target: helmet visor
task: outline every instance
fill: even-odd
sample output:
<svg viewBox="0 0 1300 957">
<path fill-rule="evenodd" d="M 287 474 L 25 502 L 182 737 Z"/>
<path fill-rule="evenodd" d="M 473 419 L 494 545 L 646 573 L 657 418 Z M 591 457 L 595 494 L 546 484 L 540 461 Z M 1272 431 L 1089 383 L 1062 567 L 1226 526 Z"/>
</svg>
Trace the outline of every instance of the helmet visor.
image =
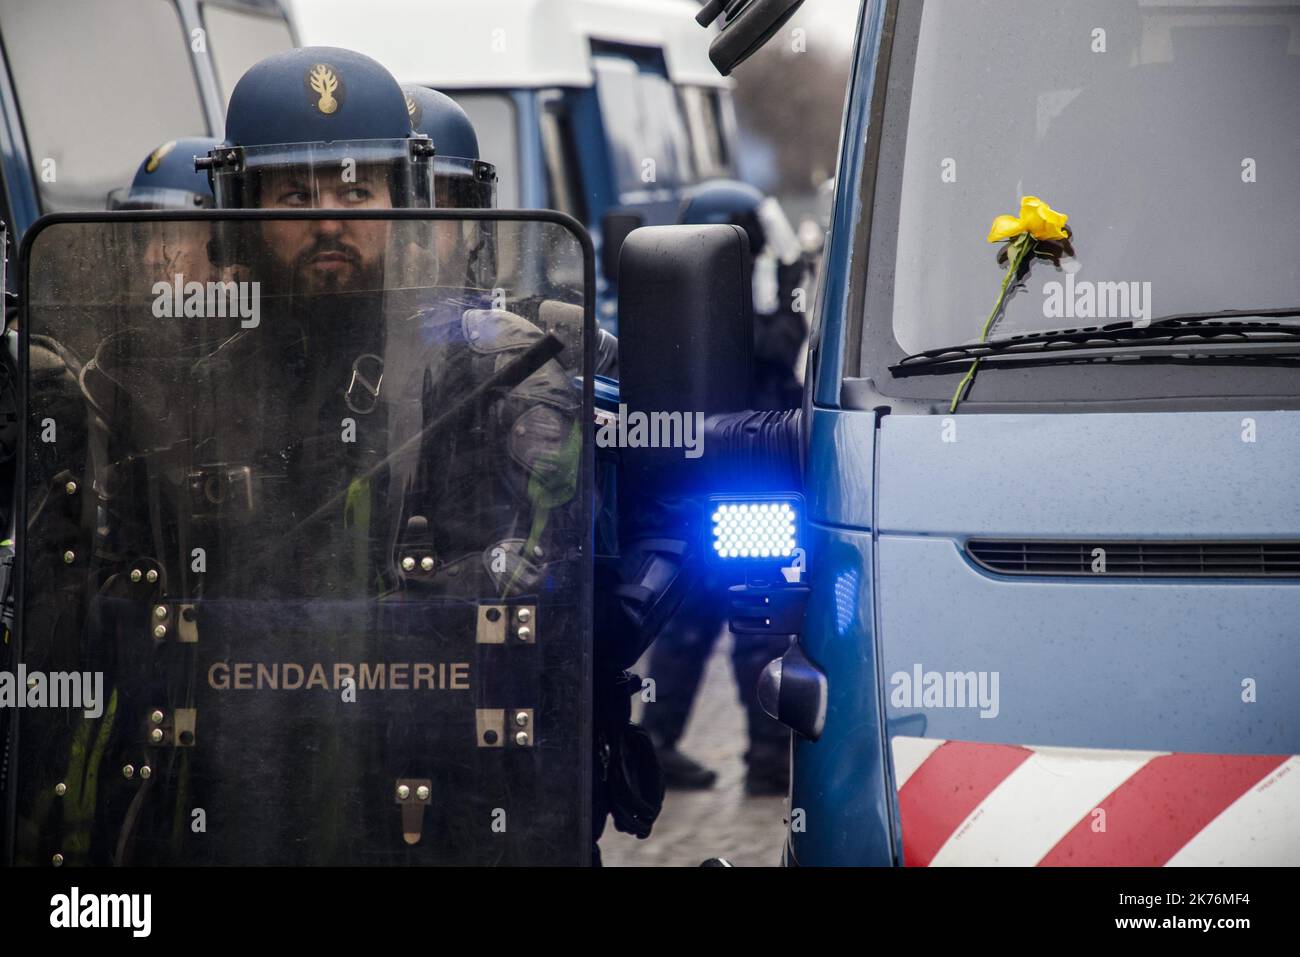
<svg viewBox="0 0 1300 957">
<path fill-rule="evenodd" d="M 379 208 L 429 208 L 432 204 L 430 158 L 424 151 L 427 141 L 404 139 L 285 144 L 251 147 L 219 147 L 212 152 L 211 174 L 218 208 L 329 208 L 352 209 Z"/>
<path fill-rule="evenodd" d="M 496 172 L 492 164 L 473 159 L 447 156 L 434 156 L 433 161 L 434 189 L 434 204 L 437 209 L 486 209 L 495 208 Z"/>
</svg>

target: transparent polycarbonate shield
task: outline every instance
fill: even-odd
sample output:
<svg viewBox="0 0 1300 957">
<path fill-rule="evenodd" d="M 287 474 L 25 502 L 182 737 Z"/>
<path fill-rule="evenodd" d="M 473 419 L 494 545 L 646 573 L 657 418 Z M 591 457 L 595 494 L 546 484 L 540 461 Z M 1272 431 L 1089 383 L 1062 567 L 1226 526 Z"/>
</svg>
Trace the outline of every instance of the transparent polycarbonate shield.
<svg viewBox="0 0 1300 957">
<path fill-rule="evenodd" d="M 22 864 L 561 864 L 590 860 L 589 656 L 591 531 L 590 256 L 585 238 L 549 213 L 523 218 L 404 211 L 385 214 L 121 213 L 40 223 L 24 252 L 23 331 L 27 351 L 17 661 L 43 692 L 28 688 L 12 752 L 11 858 Z"/>
</svg>

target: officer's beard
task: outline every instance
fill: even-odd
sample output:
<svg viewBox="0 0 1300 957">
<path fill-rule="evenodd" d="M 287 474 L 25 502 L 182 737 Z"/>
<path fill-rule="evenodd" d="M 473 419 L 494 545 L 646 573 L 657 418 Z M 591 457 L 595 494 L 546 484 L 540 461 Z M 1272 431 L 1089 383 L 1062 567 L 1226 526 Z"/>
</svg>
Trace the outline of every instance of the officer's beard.
<svg viewBox="0 0 1300 957">
<path fill-rule="evenodd" d="M 367 292 L 382 290 L 384 282 L 384 268 L 382 256 L 368 261 L 354 244 L 329 237 L 319 237 L 314 243 L 289 261 L 284 260 L 263 241 L 262 254 L 255 259 L 262 265 L 257 271 L 265 276 L 270 294 L 294 298 Z"/>
<path fill-rule="evenodd" d="M 298 295 L 312 295 L 374 291 L 383 288 L 383 271 L 382 260 L 377 258 L 367 263 L 355 245 L 323 236 L 309 248 L 296 257 L 291 265 L 290 288 Z"/>
</svg>

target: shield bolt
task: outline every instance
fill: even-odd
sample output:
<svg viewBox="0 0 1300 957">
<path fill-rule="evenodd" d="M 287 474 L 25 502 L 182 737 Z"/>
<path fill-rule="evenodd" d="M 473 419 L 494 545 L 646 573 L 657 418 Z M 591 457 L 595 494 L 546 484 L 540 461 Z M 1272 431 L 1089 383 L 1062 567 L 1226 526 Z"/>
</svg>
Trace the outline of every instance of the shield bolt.
<svg viewBox="0 0 1300 957">
<path fill-rule="evenodd" d="M 416 789 L 416 796 L 419 801 L 428 801 L 430 794 L 430 790 L 427 786 L 421 785 Z"/>
<path fill-rule="evenodd" d="M 407 556 L 402 559 L 401 564 L 402 569 L 406 571 L 410 571 L 414 570 L 416 563 L 414 558 L 410 556 Z"/>
<path fill-rule="evenodd" d="M 156 639 L 162 639 L 166 636 L 167 632 L 166 626 L 160 624 L 155 627 L 153 631 L 153 634 Z"/>
<path fill-rule="evenodd" d="M 122 769 L 123 776 L 128 779 L 133 778 L 136 769 L 131 765 L 127 763 Z"/>
<path fill-rule="evenodd" d="M 76 481 L 68 481 L 65 485 L 65 490 L 66 494 L 71 495 L 75 494 L 78 487 Z"/>
<path fill-rule="evenodd" d="M 155 728 L 150 732 L 149 739 L 154 744 L 161 744 L 164 738 L 164 732 L 159 728 Z"/>
<path fill-rule="evenodd" d="M 139 773 L 141 778 L 146 780 L 150 778 L 152 774 L 152 768 L 146 765 L 141 767 Z"/>
<path fill-rule="evenodd" d="M 138 569 L 133 569 L 130 573 L 130 580 L 133 582 L 140 582 L 143 576 L 142 572 Z"/>
<path fill-rule="evenodd" d="M 528 623 L 531 619 L 531 611 L 527 608 L 521 608 L 517 614 L 517 618 L 520 623 Z"/>
<path fill-rule="evenodd" d="M 531 629 L 526 626 L 518 628 L 517 635 L 520 640 L 525 642 L 531 640 L 532 634 Z"/>
<path fill-rule="evenodd" d="M 430 572 L 434 569 L 434 560 L 431 556 L 426 556 L 421 559 L 420 566 L 423 571 Z"/>
<path fill-rule="evenodd" d="M 158 579 L 158 572 L 154 569 L 150 569 L 146 574 L 146 580 L 150 583 L 155 583 Z"/>
<path fill-rule="evenodd" d="M 63 558 L 65 564 L 71 564 L 76 560 L 75 552 L 71 550 L 64 551 Z"/>
<path fill-rule="evenodd" d="M 67 788 L 66 784 L 62 782 L 55 785 L 55 794 L 60 797 L 66 794 Z"/>
<path fill-rule="evenodd" d="M 527 733 L 523 731 L 521 731 L 516 734 L 515 739 L 517 745 L 522 746 L 527 746 L 529 743 L 529 737 Z"/>
<path fill-rule="evenodd" d="M 528 714 L 524 711 L 519 711 L 515 716 L 515 723 L 521 727 L 526 727 L 528 723 Z"/>
<path fill-rule="evenodd" d="M 151 713 L 150 718 L 151 722 L 155 724 L 159 724 L 163 721 L 164 713 L 160 710 L 155 710 Z"/>
<path fill-rule="evenodd" d="M 54 867 L 58 867 L 62 865 L 64 861 L 64 857 L 61 853 L 57 853 L 53 855 L 52 862 Z"/>
<path fill-rule="evenodd" d="M 397 796 L 400 800 L 404 801 L 408 799 L 410 795 L 410 789 L 408 785 L 403 784 L 398 786 L 397 791 Z"/>
<path fill-rule="evenodd" d="M 163 604 L 155 607 L 154 613 L 156 618 L 160 619 L 165 619 L 168 614 L 168 609 Z"/>
</svg>

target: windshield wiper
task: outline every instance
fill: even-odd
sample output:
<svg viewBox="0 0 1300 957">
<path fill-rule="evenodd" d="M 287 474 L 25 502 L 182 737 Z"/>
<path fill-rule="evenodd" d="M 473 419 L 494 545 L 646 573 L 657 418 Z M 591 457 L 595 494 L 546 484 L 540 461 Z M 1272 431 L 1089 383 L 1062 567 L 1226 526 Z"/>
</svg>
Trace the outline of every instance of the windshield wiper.
<svg viewBox="0 0 1300 957">
<path fill-rule="evenodd" d="M 905 357 L 889 369 L 896 376 L 946 374 L 958 371 L 947 366 L 963 365 L 973 360 L 994 360 L 995 365 L 1022 358 L 1039 364 L 1055 361 L 1074 361 L 1080 352 L 1104 350 L 1110 353 L 1122 353 L 1126 348 L 1147 346 L 1300 343 L 1300 325 L 1270 320 L 1300 317 L 1300 309 L 1272 309 L 1268 310 L 1238 310 L 1163 316 L 1145 325 L 1124 321 L 1098 326 L 1083 326 L 1010 335 L 920 352 Z"/>
</svg>

